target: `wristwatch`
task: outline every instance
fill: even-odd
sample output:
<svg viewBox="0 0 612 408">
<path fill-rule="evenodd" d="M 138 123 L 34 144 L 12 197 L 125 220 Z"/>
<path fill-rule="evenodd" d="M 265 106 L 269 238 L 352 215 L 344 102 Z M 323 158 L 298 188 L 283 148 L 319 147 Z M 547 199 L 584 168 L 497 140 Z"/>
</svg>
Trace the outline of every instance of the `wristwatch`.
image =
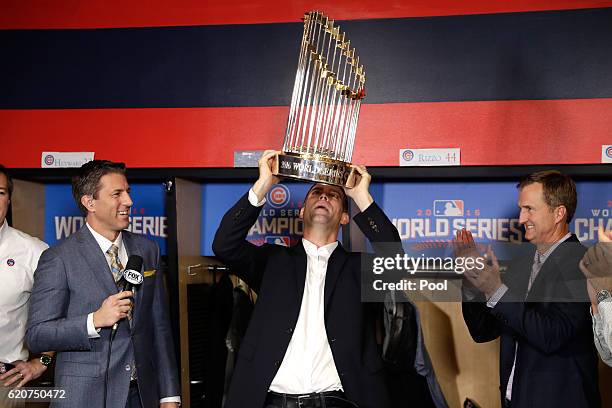
<svg viewBox="0 0 612 408">
<path fill-rule="evenodd" d="M 41 364 L 47 367 L 48 367 L 52 364 L 53 360 L 53 357 L 47 354 L 42 354 L 39 360 Z"/>
<path fill-rule="evenodd" d="M 602 302 L 603 301 L 608 301 L 612 299 L 612 295 L 611 292 L 606 289 L 603 289 L 597 293 L 597 302 L 598 304 Z"/>
</svg>

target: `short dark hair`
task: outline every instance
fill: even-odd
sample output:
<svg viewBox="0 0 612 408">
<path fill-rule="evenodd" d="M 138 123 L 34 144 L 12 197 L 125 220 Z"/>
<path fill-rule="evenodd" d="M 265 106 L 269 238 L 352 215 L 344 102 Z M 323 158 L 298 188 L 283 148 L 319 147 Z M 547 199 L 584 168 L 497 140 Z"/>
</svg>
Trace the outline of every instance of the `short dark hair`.
<svg viewBox="0 0 612 408">
<path fill-rule="evenodd" d="M 349 202 L 348 197 L 342 187 L 334 185 L 330 186 L 338 187 L 342 193 L 343 211 L 344 212 L 348 213 L 349 211 Z M 308 197 L 312 189 L 318 184 L 327 184 L 325 183 L 314 183 L 309 189 L 305 197 L 305 199 Z"/>
<path fill-rule="evenodd" d="M 7 185 L 8 189 L 9 199 L 11 199 L 12 194 L 14 186 L 12 177 L 6 168 L 6 167 L 1 164 L 0 165 L 0 174 L 4 174 L 7 179 Z"/>
<path fill-rule="evenodd" d="M 81 204 L 81 197 L 90 195 L 96 200 L 100 189 L 100 180 L 104 175 L 112 173 L 117 173 L 125 175 L 125 163 L 115 162 L 105 160 L 93 160 L 82 165 L 77 175 L 72 178 L 72 193 L 77 205 L 84 215 L 87 215 L 87 209 Z"/>
<path fill-rule="evenodd" d="M 566 223 L 570 223 L 575 213 L 577 205 L 577 197 L 576 186 L 573 180 L 568 176 L 556 170 L 544 170 L 527 175 L 522 178 L 516 186 L 520 190 L 526 186 L 536 183 L 542 183 L 544 199 L 547 205 L 554 208 L 561 205 L 565 206 L 567 212 Z"/>
</svg>

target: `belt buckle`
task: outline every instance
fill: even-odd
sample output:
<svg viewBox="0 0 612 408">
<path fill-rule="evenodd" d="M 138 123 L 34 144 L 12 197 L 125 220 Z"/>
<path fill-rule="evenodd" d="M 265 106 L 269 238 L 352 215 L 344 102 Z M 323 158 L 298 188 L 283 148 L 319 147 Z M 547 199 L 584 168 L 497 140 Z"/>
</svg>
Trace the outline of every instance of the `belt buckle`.
<svg viewBox="0 0 612 408">
<path fill-rule="evenodd" d="M 297 398 L 297 402 L 298 408 L 302 408 L 303 406 L 302 404 L 304 403 L 305 405 L 305 401 L 303 401 L 313 397 L 309 394 L 307 395 L 299 395 Z"/>
</svg>

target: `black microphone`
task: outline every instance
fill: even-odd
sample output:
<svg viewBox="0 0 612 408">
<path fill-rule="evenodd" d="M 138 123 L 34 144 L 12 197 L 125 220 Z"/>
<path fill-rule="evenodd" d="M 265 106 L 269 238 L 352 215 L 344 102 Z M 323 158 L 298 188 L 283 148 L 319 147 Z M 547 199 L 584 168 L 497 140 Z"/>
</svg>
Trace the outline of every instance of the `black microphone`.
<svg viewBox="0 0 612 408">
<path fill-rule="evenodd" d="M 136 255 L 131 255 L 128 259 L 127 265 L 122 274 L 121 278 L 117 281 L 117 285 L 121 291 L 131 291 L 133 287 L 142 284 L 144 278 L 141 272 L 142 267 L 143 263 L 143 257 Z M 112 328 L 111 334 L 111 338 L 114 338 L 118 327 L 119 321 L 117 321 Z"/>
</svg>

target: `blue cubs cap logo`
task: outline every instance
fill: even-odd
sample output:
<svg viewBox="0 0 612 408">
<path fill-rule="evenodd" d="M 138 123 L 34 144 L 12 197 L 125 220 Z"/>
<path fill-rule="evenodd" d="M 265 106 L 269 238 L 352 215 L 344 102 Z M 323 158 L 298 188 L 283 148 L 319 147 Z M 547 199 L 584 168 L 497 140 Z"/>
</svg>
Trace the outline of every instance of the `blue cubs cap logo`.
<svg viewBox="0 0 612 408">
<path fill-rule="evenodd" d="M 50 165 L 52 165 L 54 162 L 54 156 L 49 154 L 50 155 L 46 155 L 44 159 L 45 164 Z"/>
<path fill-rule="evenodd" d="M 11 267 L 14 266 L 15 262 L 14 259 L 8 259 L 7 261 L 7 265 Z"/>
</svg>

